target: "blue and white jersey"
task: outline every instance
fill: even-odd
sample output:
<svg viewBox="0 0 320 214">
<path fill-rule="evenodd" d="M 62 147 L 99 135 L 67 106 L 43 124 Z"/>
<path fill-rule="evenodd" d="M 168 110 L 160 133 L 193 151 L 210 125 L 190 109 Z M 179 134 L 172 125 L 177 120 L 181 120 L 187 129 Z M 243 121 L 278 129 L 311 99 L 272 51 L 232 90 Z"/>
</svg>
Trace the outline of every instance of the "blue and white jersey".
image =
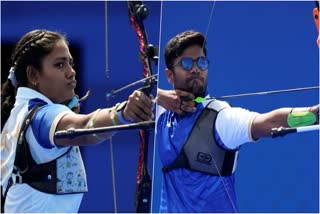
<svg viewBox="0 0 320 214">
<path fill-rule="evenodd" d="M 14 107 L 11 112 L 9 118 L 2 131 L 1 138 L 1 184 L 6 188 L 9 179 L 12 173 L 14 163 L 17 140 L 20 129 L 24 120 L 27 115 L 28 111 L 36 105 L 43 105 L 35 115 L 29 127 L 26 132 L 26 138 L 29 145 L 31 154 L 34 160 L 37 164 L 48 162 L 55 159 L 65 153 L 71 147 L 63 147 L 55 145 L 54 140 L 54 133 L 61 118 L 67 114 L 75 114 L 69 108 L 64 105 L 52 103 L 48 98 L 34 90 L 24 87 L 19 87 L 17 91 L 16 100 Z M 6 212 L 77 212 L 84 194 L 58 195 L 49 194 L 37 191 L 26 184 L 15 184 L 10 189 L 7 195 L 5 206 Z"/>
<path fill-rule="evenodd" d="M 234 185 L 234 175 L 222 177 L 209 175 L 182 168 L 163 173 L 163 181 L 161 191 L 160 212 L 236 212 L 237 208 L 236 197 Z M 208 103 L 205 102 L 197 105 L 196 110 L 193 114 L 187 114 L 183 117 L 169 111 L 164 112 L 157 121 L 156 140 L 159 150 L 159 155 L 163 166 L 167 166 L 174 161 L 180 152 L 190 133 L 197 119 Z M 257 113 L 240 108 L 229 107 L 220 111 L 217 117 L 213 132 L 219 144 L 226 149 L 235 149 L 244 143 L 253 141 L 251 134 L 251 125 Z"/>
</svg>

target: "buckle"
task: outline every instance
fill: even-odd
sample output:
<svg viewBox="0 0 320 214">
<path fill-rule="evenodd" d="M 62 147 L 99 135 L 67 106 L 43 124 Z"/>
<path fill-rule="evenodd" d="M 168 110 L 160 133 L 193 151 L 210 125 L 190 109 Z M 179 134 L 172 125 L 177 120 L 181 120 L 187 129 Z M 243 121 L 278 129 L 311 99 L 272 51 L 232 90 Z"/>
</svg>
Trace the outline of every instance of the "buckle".
<svg viewBox="0 0 320 214">
<path fill-rule="evenodd" d="M 20 184 L 24 182 L 21 181 L 23 180 L 21 175 L 18 173 L 19 174 L 14 174 L 13 172 L 12 177 L 12 178 L 14 185 L 16 183 Z"/>
</svg>

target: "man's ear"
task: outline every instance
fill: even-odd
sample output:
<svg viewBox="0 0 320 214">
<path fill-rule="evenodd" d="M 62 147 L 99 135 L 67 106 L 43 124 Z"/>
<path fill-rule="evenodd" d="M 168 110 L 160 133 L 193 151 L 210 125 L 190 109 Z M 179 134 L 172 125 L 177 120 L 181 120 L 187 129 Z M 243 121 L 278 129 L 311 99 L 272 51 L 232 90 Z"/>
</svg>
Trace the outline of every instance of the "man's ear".
<svg viewBox="0 0 320 214">
<path fill-rule="evenodd" d="M 173 85 L 174 83 L 174 78 L 173 71 L 170 69 L 166 68 L 166 70 L 165 70 L 168 82 Z"/>
<path fill-rule="evenodd" d="M 313 11 L 313 18 L 318 31 L 319 31 L 319 12 L 318 8 L 314 8 Z"/>
<path fill-rule="evenodd" d="M 35 86 L 39 84 L 38 80 L 39 78 L 39 71 L 31 65 L 28 65 L 26 70 L 28 82 L 29 85 L 31 85 Z"/>
</svg>

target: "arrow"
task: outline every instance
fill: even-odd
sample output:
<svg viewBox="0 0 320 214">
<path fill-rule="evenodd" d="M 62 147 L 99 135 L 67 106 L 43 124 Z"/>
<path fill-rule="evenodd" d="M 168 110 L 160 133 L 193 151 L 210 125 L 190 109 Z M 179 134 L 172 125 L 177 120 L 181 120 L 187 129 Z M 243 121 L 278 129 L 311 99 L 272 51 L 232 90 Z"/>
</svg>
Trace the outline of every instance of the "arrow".
<svg viewBox="0 0 320 214">
<path fill-rule="evenodd" d="M 239 94 L 229 95 L 214 97 L 209 97 L 205 98 L 201 97 L 198 97 L 194 99 L 195 102 L 200 103 L 206 100 L 219 99 L 229 98 L 233 98 L 249 96 L 264 95 L 280 93 L 289 92 L 301 91 L 306 90 L 310 90 L 319 89 L 320 87 L 320 86 L 310 86 L 312 87 L 307 87 L 295 88 L 278 90 L 266 91 L 261 92 L 247 93 Z"/>
</svg>

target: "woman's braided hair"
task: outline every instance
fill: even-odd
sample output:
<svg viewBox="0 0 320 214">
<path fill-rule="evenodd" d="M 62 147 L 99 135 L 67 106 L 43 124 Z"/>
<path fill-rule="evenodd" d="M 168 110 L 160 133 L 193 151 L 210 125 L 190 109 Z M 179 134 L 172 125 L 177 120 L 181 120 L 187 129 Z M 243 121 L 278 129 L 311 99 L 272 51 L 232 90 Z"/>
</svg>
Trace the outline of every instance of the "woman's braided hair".
<svg viewBox="0 0 320 214">
<path fill-rule="evenodd" d="M 43 58 L 49 54 L 53 51 L 55 45 L 58 41 L 63 40 L 67 42 L 66 38 L 61 33 L 45 30 L 34 30 L 27 33 L 20 39 L 15 48 L 11 57 L 11 62 L 18 85 L 15 88 L 12 83 L 9 79 L 1 85 L 1 129 L 2 129 L 10 114 L 10 112 L 13 107 L 15 101 L 16 91 L 18 87 L 28 87 L 28 80 L 26 71 L 28 66 L 30 65 L 41 71 Z"/>
</svg>

